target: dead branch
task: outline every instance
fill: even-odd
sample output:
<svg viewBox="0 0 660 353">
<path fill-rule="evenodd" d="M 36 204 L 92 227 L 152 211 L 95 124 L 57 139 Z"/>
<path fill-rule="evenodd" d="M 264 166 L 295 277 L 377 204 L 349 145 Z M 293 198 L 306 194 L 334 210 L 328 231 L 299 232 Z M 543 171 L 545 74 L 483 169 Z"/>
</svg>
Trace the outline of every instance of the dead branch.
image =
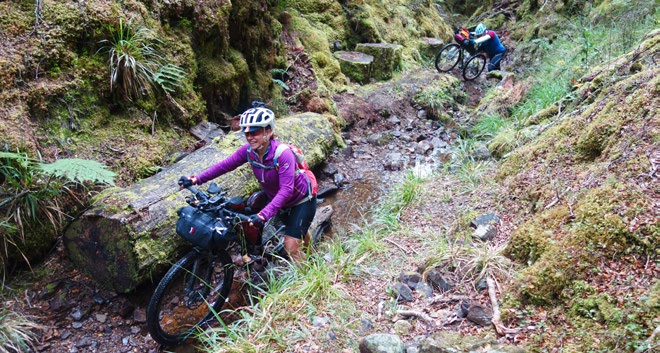
<svg viewBox="0 0 660 353">
<path fill-rule="evenodd" d="M 554 200 L 546 206 L 545 207 L 544 209 L 548 209 L 560 202 L 560 201 L 563 197 L 570 189 L 570 187 L 567 187 L 565 191 L 560 194 L 559 192 L 555 191 L 555 193 L 556 195 Z"/>
<path fill-rule="evenodd" d="M 435 297 L 429 300 L 428 305 L 431 305 L 439 303 L 447 303 L 451 302 L 469 300 L 469 297 L 464 295 L 452 295 L 448 297 L 440 296 Z"/>
<path fill-rule="evenodd" d="M 496 330 L 499 335 L 511 334 L 516 333 L 520 331 L 520 329 L 512 329 L 505 327 L 501 321 L 501 315 L 499 307 L 495 290 L 495 282 L 489 275 L 486 280 L 487 280 L 488 289 L 489 295 L 491 302 L 493 314 L 492 320 L 491 320 Z"/>
<path fill-rule="evenodd" d="M 377 321 L 380 321 L 382 316 L 382 313 L 385 302 L 381 300 L 378 304 L 377 307 Z"/>
<path fill-rule="evenodd" d="M 154 111 L 153 116 L 151 128 L 151 135 L 154 136 L 155 134 L 155 124 L 157 117 L 157 111 Z"/>
<path fill-rule="evenodd" d="M 126 152 L 123 150 L 116 149 L 107 144 L 106 143 L 105 147 L 110 150 L 116 153 L 119 153 L 122 154 Z"/>
<path fill-rule="evenodd" d="M 434 321 L 431 317 L 424 313 L 420 311 L 412 310 L 397 310 L 397 314 L 398 314 L 405 317 L 408 316 L 413 316 L 418 318 L 428 324 L 434 324 Z"/>
<path fill-rule="evenodd" d="M 189 118 L 190 116 L 186 109 L 177 102 L 169 93 L 170 92 L 165 92 L 166 99 L 168 103 L 172 106 L 180 113 L 184 120 Z"/>
<path fill-rule="evenodd" d="M 384 238 L 384 240 L 394 245 L 400 249 L 401 250 L 408 255 L 410 253 L 400 245 L 392 240 L 388 238 Z M 410 250 L 416 254 L 420 254 L 418 252 L 411 248 Z"/>
<path fill-rule="evenodd" d="M 442 322 L 440 326 L 447 326 L 452 324 L 457 321 L 462 320 L 456 313 L 452 313 L 446 320 L 447 321 Z"/>
</svg>

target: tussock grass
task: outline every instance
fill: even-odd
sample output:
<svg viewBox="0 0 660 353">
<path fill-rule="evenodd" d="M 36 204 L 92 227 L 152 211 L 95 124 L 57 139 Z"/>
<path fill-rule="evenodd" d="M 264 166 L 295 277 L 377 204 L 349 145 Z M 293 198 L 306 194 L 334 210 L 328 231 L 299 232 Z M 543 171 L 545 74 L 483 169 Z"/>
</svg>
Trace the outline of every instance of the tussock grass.
<svg viewBox="0 0 660 353">
<path fill-rule="evenodd" d="M 421 188 L 424 178 L 412 171 L 405 172 L 402 182 L 394 186 L 392 190 L 384 199 L 384 200 L 374 212 L 375 216 L 374 224 L 383 227 L 387 230 L 392 231 L 400 228 L 399 221 L 401 213 L 406 207 L 414 202 L 415 198 L 419 196 L 422 190 Z"/>
<path fill-rule="evenodd" d="M 497 133 L 501 129 L 506 126 L 510 124 L 510 122 L 503 118 L 498 114 L 486 114 L 478 120 L 474 126 L 470 130 L 471 135 L 476 139 L 481 139 L 485 137 L 491 137 Z"/>
<path fill-rule="evenodd" d="M 34 345 L 37 340 L 39 325 L 30 320 L 29 318 L 18 313 L 2 307 L 0 310 L 0 353 L 16 353 L 31 352 L 35 351 Z"/>
</svg>

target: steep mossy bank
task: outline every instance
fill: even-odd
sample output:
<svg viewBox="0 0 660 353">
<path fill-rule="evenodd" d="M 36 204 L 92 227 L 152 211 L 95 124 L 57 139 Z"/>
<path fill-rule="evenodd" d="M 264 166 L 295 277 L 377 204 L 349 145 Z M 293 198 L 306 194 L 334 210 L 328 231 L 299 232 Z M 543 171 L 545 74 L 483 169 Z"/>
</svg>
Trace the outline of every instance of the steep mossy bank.
<svg viewBox="0 0 660 353">
<path fill-rule="evenodd" d="M 548 318 L 545 324 L 571 327 L 572 338 L 563 343 L 558 335 L 540 334 L 537 338 L 539 347 L 563 344 L 565 351 L 583 352 L 596 347 L 629 351 L 649 347 L 651 343 L 645 341 L 658 323 L 658 287 L 652 264 L 657 264 L 660 235 L 657 219 L 657 148 L 660 123 L 657 116 L 660 71 L 654 61 L 660 42 L 660 30 L 648 34 L 633 51 L 594 67 L 585 76 L 575 81 L 573 90 L 562 100 L 528 123 L 540 131 L 534 139 L 508 154 L 499 170 L 498 178 L 508 190 L 508 196 L 522 212 L 524 220 L 511 235 L 505 254 L 527 267 L 518 274 L 504 311 L 512 322 L 518 322 L 514 315 L 521 310 L 553 311 L 553 318 Z"/>
</svg>

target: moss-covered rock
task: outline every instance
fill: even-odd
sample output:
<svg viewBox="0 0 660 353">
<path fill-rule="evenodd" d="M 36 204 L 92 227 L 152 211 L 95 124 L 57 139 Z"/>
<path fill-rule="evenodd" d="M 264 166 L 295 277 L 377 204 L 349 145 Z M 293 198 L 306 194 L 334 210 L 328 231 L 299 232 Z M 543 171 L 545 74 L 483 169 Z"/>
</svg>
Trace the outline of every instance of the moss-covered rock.
<svg viewBox="0 0 660 353">
<path fill-rule="evenodd" d="M 370 70 L 370 77 L 378 81 L 389 80 L 392 76 L 394 71 L 401 70 L 402 52 L 402 46 L 393 44 L 381 43 L 359 43 L 356 47 L 355 51 L 364 53 L 373 57 Z"/>
<path fill-rule="evenodd" d="M 451 108 L 456 107 L 460 102 L 464 102 L 466 97 L 466 93 L 460 89 L 460 80 L 453 76 L 447 75 L 441 75 L 429 85 L 423 89 L 414 94 L 412 101 L 422 107 L 427 113 L 430 119 L 439 119 L 445 121 L 450 121 L 451 117 L 447 112 L 451 111 Z"/>
<path fill-rule="evenodd" d="M 373 56 L 358 52 L 336 51 L 333 56 L 339 61 L 342 73 L 354 81 L 361 84 L 369 83 L 371 78 L 371 66 L 374 60 Z"/>
</svg>

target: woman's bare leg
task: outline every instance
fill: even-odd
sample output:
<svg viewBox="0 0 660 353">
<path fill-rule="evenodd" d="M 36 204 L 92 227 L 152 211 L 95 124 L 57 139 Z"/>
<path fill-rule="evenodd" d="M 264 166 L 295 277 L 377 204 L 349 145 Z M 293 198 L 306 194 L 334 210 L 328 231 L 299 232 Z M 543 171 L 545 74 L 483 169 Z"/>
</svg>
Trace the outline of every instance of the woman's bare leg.
<svg viewBox="0 0 660 353">
<path fill-rule="evenodd" d="M 303 246 L 306 250 L 310 243 L 310 236 L 308 231 L 305 235 L 304 240 L 299 239 L 289 236 L 285 235 L 284 240 L 284 247 L 292 261 L 296 263 L 304 259 L 305 255 L 305 251 L 303 251 Z"/>
</svg>

